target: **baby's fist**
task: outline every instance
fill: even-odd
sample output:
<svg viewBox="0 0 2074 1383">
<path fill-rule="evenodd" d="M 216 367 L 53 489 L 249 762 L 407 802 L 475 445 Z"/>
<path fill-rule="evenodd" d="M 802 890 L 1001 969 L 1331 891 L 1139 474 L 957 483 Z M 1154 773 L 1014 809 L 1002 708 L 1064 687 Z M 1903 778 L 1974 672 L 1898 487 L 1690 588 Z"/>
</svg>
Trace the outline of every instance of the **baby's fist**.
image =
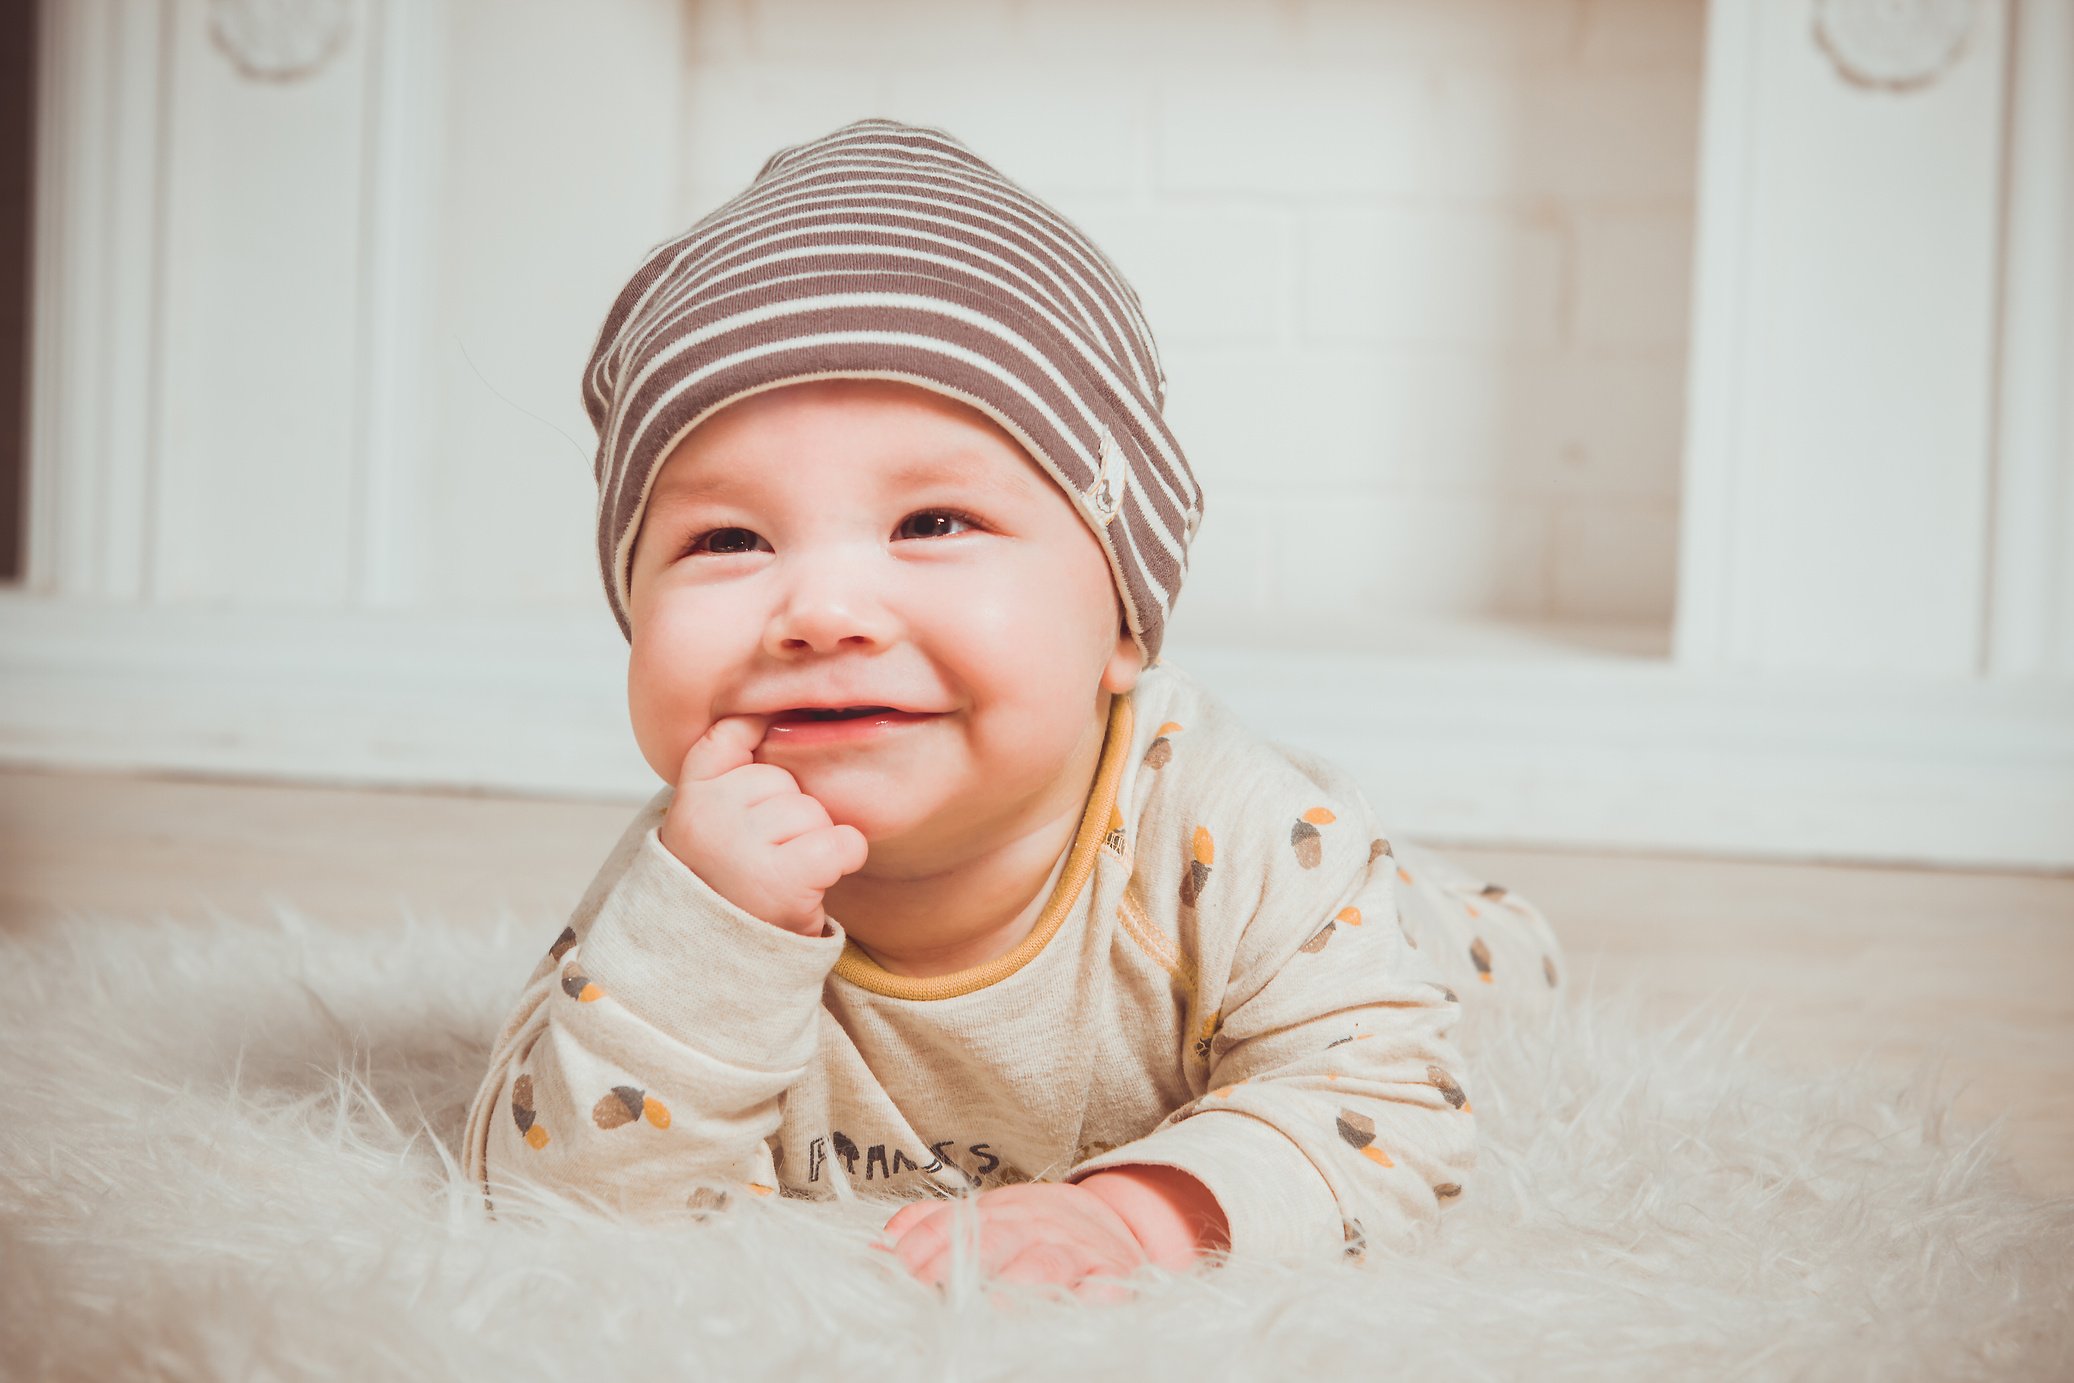
<svg viewBox="0 0 2074 1383">
<path fill-rule="evenodd" d="M 1084 1295 L 1113 1299 L 1113 1291 L 1091 1279 L 1124 1278 L 1150 1261 L 1130 1224 L 1116 1208 L 1082 1186 L 1057 1183 L 1027 1183 L 987 1190 L 963 1207 L 972 1218 L 970 1243 L 980 1273 L 996 1282 L 1040 1283 L 1068 1287 Z M 939 1287 L 947 1282 L 960 1229 L 956 1202 L 922 1201 L 904 1206 L 886 1223 L 887 1247 L 914 1278 Z"/>
<path fill-rule="evenodd" d="M 825 890 L 866 862 L 869 844 L 861 831 L 850 825 L 835 825 L 821 802 L 804 792 L 786 769 L 753 760 L 770 718 L 740 714 L 715 721 L 686 754 L 679 773 L 675 796 L 659 829 L 660 842 L 722 897 L 773 925 L 808 936 L 822 935 L 827 921 L 821 904 Z"/>
</svg>

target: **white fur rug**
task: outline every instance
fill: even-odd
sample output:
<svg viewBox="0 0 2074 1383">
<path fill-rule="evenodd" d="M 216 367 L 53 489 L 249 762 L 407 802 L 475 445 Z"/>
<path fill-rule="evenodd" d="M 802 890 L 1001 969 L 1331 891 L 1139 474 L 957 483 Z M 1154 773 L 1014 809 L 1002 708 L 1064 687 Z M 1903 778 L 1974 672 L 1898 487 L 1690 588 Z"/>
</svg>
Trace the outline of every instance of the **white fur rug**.
<svg viewBox="0 0 2074 1383">
<path fill-rule="evenodd" d="M 1777 1074 L 1748 1055 L 1731 1019 L 1714 1014 L 1667 1032 L 1638 1025 L 1631 1000 L 1578 990 L 1543 1031 L 1518 1031 L 1494 1021 L 1460 1035 L 1478 1059 L 1482 1171 L 1432 1251 L 1416 1260 L 1233 1265 L 1191 1278 L 1152 1278 L 1132 1303 L 1107 1307 L 1026 1296 L 1003 1306 L 970 1280 L 943 1297 L 900 1277 L 866 1245 L 884 1211 L 756 1201 L 674 1235 L 597 1222 L 489 1223 L 455 1172 L 452 1150 L 493 1029 L 559 918 L 473 927 L 394 918 L 338 927 L 290 914 L 200 927 L 91 918 L 0 942 L 0 1275 L 0 1371 L 23 1378 L 714 1378 L 839 1380 L 1247 1378 L 2074 1378 L 2074 1200 L 2041 1201 L 2022 1192 L 1986 1136 L 1956 1132 L 1928 1075 L 1903 1092 L 1848 1072 L 1820 1081 Z"/>
</svg>

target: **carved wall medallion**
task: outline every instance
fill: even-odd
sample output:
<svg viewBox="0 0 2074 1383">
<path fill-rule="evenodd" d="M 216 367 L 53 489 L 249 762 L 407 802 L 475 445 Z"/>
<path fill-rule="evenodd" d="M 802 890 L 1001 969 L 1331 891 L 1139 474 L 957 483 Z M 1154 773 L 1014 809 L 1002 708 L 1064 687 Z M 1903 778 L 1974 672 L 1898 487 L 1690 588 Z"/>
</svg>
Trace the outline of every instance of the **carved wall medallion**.
<svg viewBox="0 0 2074 1383">
<path fill-rule="evenodd" d="M 1929 86 L 1958 62 L 1974 29 L 1979 0 L 1816 0 L 1814 15 L 1815 39 L 1846 81 L 1858 86 L 1900 93 Z"/>
<path fill-rule="evenodd" d="M 319 71 L 343 48 L 351 23 L 356 0 L 210 0 L 210 35 L 215 45 L 247 78 L 285 82 L 305 78 Z"/>
</svg>

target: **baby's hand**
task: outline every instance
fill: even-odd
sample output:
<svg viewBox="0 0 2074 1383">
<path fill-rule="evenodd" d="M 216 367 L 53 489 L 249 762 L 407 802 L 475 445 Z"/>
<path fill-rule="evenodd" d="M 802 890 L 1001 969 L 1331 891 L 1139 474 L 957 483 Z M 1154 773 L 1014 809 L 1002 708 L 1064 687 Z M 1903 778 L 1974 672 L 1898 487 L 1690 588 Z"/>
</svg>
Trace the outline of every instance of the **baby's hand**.
<svg viewBox="0 0 2074 1383">
<path fill-rule="evenodd" d="M 981 1273 L 998 1282 L 1061 1284 L 1083 1295 L 1114 1299 L 1123 1289 L 1088 1279 L 1126 1276 L 1151 1260 L 1123 1216 L 1099 1195 L 1078 1185 L 1039 1182 L 1013 1185 L 983 1192 L 968 1204 L 977 1221 L 974 1248 Z M 900 1208 L 884 1226 L 891 1242 L 885 1245 L 917 1279 L 941 1287 L 948 1275 L 956 1226 L 954 1201 L 919 1201 Z"/>
<path fill-rule="evenodd" d="M 753 761 L 754 750 L 761 742 L 770 717 L 743 715 L 716 720 L 687 753 L 681 767 L 674 798 L 658 831 L 662 844 L 720 895 L 772 925 L 808 936 L 821 936 L 826 928 L 822 899 L 827 888 L 863 865 L 869 852 L 866 836 L 852 825 L 835 825 L 821 802 L 801 790 L 794 776 L 782 767 Z"/>
</svg>

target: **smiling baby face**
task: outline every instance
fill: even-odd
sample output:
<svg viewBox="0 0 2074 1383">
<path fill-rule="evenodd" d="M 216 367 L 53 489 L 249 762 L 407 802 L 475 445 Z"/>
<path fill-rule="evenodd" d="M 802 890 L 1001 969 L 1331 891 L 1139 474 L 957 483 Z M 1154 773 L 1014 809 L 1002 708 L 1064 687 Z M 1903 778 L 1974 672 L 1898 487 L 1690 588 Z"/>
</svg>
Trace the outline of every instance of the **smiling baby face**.
<svg viewBox="0 0 2074 1383">
<path fill-rule="evenodd" d="M 701 423 L 663 462 L 652 489 L 631 562 L 629 706 L 637 744 L 657 775 L 674 784 L 685 753 L 715 720 L 731 714 L 778 714 L 755 757 L 787 769 L 833 818 L 912 859 L 953 860 L 1086 793 L 1086 782 L 1061 782 L 1068 765 L 1091 763 L 1103 735 L 1110 696 L 1135 685 L 1143 657 L 1126 628 L 1106 553 L 1070 501 L 1011 435 L 974 407 L 903 381 L 841 378 L 794 383 L 733 402 Z M 871 706 L 900 712 L 820 727 L 783 713 L 805 708 Z"/>
</svg>

